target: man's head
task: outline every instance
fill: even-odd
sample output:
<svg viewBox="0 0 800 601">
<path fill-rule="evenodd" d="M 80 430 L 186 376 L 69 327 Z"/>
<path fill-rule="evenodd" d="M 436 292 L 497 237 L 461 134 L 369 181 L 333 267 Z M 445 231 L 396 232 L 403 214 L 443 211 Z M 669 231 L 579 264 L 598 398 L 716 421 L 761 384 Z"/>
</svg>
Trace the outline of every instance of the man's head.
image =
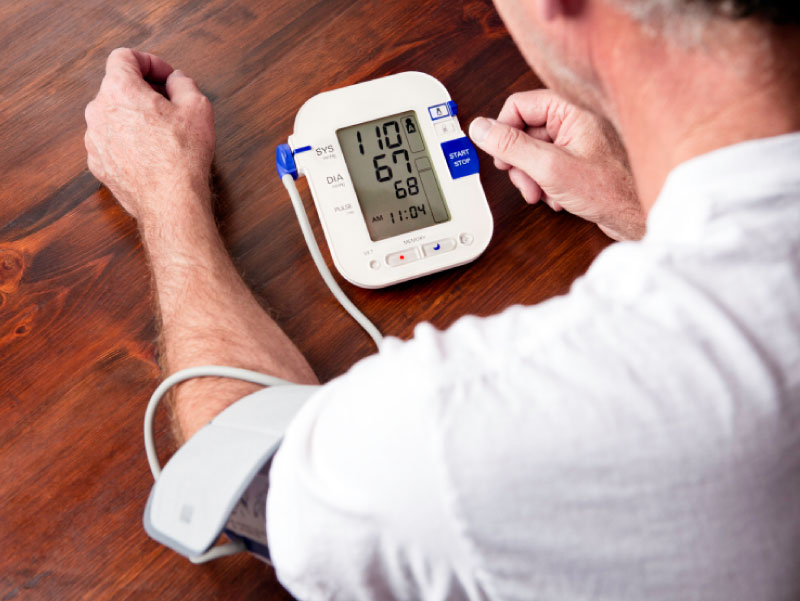
<svg viewBox="0 0 800 601">
<path fill-rule="evenodd" d="M 498 9 L 524 57 L 547 85 L 577 104 L 604 113 L 609 114 L 605 72 L 612 64 L 640 59 L 652 69 L 658 69 L 657 56 L 644 57 L 639 50 L 654 50 L 660 43 L 685 48 L 699 45 L 710 46 L 727 37 L 719 34 L 722 29 L 734 30 L 743 26 L 750 29 L 767 29 L 774 25 L 800 25 L 800 3 L 796 0 L 495 0 Z M 744 48 L 743 38 L 735 40 L 731 47 Z M 768 36 L 750 35 L 747 42 Z M 640 43 L 629 43 L 637 36 Z"/>
</svg>

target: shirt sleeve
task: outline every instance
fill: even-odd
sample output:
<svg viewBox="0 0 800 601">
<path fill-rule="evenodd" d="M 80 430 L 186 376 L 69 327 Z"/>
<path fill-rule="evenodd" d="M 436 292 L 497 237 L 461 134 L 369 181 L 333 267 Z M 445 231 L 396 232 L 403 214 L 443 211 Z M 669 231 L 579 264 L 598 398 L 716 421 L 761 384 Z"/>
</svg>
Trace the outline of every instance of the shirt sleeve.
<svg viewBox="0 0 800 601">
<path fill-rule="evenodd" d="M 469 552 L 451 507 L 452 494 L 441 454 L 441 403 L 447 365 L 437 344 L 438 331 L 422 325 L 411 343 L 387 339 L 380 354 L 362 361 L 346 374 L 325 386 L 294 420 L 274 461 L 270 476 L 271 488 L 267 505 L 267 527 L 270 550 L 280 581 L 297 597 L 306 601 L 337 599 L 484 599 Z"/>
</svg>

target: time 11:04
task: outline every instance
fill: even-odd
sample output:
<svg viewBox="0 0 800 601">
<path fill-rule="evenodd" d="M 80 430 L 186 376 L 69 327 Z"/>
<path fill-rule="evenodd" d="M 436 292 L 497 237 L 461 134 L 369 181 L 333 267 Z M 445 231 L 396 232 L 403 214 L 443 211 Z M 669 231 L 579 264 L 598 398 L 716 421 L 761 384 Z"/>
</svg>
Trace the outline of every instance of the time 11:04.
<svg viewBox="0 0 800 601">
<path fill-rule="evenodd" d="M 427 215 L 425 205 L 419 205 L 417 206 L 411 206 L 407 209 L 397 211 L 397 221 L 395 218 L 395 212 L 390 212 L 390 216 L 392 224 L 406 220 L 415 219 L 422 215 Z"/>
</svg>

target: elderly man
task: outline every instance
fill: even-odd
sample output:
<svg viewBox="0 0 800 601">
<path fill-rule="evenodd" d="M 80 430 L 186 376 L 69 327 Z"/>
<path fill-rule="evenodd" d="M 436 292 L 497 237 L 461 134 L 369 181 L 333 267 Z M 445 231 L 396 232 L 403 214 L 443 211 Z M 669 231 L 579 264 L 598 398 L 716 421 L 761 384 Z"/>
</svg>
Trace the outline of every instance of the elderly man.
<svg viewBox="0 0 800 601">
<path fill-rule="evenodd" d="M 551 88 L 511 96 L 496 119 L 477 118 L 469 134 L 504 169 L 529 204 L 542 200 L 592 221 L 621 242 L 605 250 L 567 296 L 484 319 L 465 318 L 443 333 L 423 324 L 409 343 L 393 342 L 320 390 L 295 419 L 272 466 L 266 530 L 280 581 L 300 599 L 554 599 L 775 601 L 800 599 L 800 62 L 800 7 L 790 0 L 497 0 L 499 11 L 528 62 Z M 86 109 L 88 166 L 138 222 L 153 274 L 161 317 L 167 371 L 211 363 L 253 368 L 299 382 L 316 382 L 308 363 L 253 298 L 226 255 L 212 218 L 207 178 L 214 147 L 212 108 L 193 81 L 155 56 L 119 49 L 111 54 L 100 92 Z M 253 387 L 220 379 L 183 384 L 177 393 L 176 415 L 185 438 Z M 162 83 L 166 98 L 147 85 Z"/>
</svg>

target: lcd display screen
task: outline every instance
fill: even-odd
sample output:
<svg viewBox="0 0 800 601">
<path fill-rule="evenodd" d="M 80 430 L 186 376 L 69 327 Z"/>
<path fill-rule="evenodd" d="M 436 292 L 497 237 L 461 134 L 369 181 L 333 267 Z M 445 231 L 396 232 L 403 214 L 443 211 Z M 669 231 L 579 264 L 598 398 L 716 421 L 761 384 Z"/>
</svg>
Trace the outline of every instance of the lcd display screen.
<svg viewBox="0 0 800 601">
<path fill-rule="evenodd" d="M 366 225 L 372 240 L 377 241 L 447 221 L 451 218 L 419 126 L 416 114 L 414 110 L 340 129 L 336 132 Z"/>
</svg>

